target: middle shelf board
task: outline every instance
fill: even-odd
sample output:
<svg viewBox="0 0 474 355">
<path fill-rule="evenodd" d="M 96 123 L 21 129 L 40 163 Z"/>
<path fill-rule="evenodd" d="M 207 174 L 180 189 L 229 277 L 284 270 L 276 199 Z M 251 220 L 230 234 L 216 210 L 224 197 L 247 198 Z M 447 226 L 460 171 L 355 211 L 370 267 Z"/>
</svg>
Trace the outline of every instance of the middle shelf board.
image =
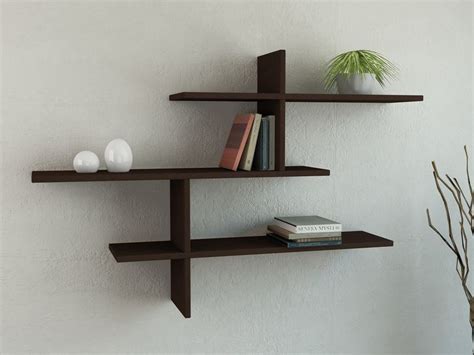
<svg viewBox="0 0 474 355">
<path fill-rule="evenodd" d="M 393 241 L 362 231 L 342 232 L 342 244 L 335 246 L 312 247 L 300 248 L 288 248 L 282 244 L 277 242 L 266 236 L 240 237 L 201 239 L 191 240 L 191 251 L 187 253 L 182 252 L 170 241 L 141 242 L 127 243 L 119 243 L 109 244 L 109 248 L 117 262 L 122 262 L 197 258 L 243 255 L 315 251 L 347 249 L 381 247 L 389 247 L 393 246 Z"/>
<path fill-rule="evenodd" d="M 162 169 L 133 169 L 126 173 L 111 173 L 103 170 L 96 173 L 79 173 L 70 170 L 64 171 L 32 171 L 32 183 L 69 182 L 115 181 L 146 180 L 174 180 L 197 179 L 213 179 L 236 178 L 289 177 L 318 176 L 329 176 L 330 170 L 304 166 L 287 166 L 285 170 L 247 171 L 240 170 L 234 171 L 216 167 L 208 168 L 184 168 Z"/>
<path fill-rule="evenodd" d="M 408 102 L 423 101 L 423 95 L 356 95 L 334 94 L 288 93 L 258 93 L 218 92 L 181 92 L 169 96 L 170 101 L 240 101 L 244 102 L 249 101 L 265 101 L 284 100 L 290 102 L 310 102 L 359 103 L 387 103 Z"/>
</svg>

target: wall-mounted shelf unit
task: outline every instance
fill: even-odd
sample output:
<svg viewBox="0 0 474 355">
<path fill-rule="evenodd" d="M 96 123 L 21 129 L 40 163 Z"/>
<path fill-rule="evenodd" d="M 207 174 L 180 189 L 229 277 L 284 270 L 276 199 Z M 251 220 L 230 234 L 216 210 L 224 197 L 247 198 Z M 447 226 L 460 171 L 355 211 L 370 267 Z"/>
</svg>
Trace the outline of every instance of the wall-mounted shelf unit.
<svg viewBox="0 0 474 355">
<path fill-rule="evenodd" d="M 170 95 L 169 99 L 175 101 L 257 101 L 256 111 L 264 115 L 275 115 L 275 171 L 239 171 L 235 172 L 219 168 L 145 169 L 136 169 L 126 173 L 111 173 L 103 171 L 93 174 L 79 174 L 73 171 L 32 171 L 32 183 L 150 180 L 170 180 L 170 240 L 133 243 L 115 243 L 109 245 L 110 250 L 117 262 L 160 260 L 171 260 L 171 299 L 186 318 L 191 316 L 190 260 L 194 258 L 314 251 L 380 247 L 393 246 L 393 241 L 361 231 L 343 232 L 343 243 L 337 246 L 315 247 L 289 249 L 264 236 L 200 239 L 191 239 L 190 224 L 190 180 L 197 179 L 251 178 L 284 177 L 326 176 L 330 174 L 329 170 L 302 166 L 285 166 L 285 102 L 392 103 L 401 102 L 423 101 L 423 96 L 417 95 L 349 95 L 285 93 L 285 50 L 281 50 L 258 57 L 257 65 L 257 93 L 247 93 L 184 92 Z"/>
</svg>

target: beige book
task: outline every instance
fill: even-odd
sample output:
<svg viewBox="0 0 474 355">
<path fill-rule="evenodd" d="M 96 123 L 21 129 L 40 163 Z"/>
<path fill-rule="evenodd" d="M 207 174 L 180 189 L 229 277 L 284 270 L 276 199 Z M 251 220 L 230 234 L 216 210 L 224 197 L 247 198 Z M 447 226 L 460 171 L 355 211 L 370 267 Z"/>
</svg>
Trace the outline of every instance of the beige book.
<svg viewBox="0 0 474 355">
<path fill-rule="evenodd" d="M 295 241 L 301 242 L 305 241 L 305 242 L 323 239 L 326 240 L 337 240 L 341 238 L 341 232 L 328 232 L 298 233 L 294 233 L 277 225 L 268 225 L 267 228 L 272 232 L 284 238 Z"/>
<path fill-rule="evenodd" d="M 257 140 L 262 118 L 261 114 L 255 114 L 255 115 L 253 124 L 242 155 L 239 165 L 239 168 L 243 170 L 250 171 L 251 169 L 254 157 Z"/>
</svg>

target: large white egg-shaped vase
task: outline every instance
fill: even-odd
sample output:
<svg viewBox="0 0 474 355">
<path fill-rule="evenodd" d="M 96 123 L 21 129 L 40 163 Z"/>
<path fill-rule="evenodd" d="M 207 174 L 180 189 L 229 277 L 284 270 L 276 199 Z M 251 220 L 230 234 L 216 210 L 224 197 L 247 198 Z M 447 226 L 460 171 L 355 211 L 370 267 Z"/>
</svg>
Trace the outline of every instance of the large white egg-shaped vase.
<svg viewBox="0 0 474 355">
<path fill-rule="evenodd" d="M 128 172 L 131 168 L 133 161 L 133 156 L 131 148 L 127 142 L 123 139 L 113 139 L 107 146 L 104 153 L 104 157 L 108 172 Z"/>
<path fill-rule="evenodd" d="M 94 153 L 90 151 L 81 151 L 75 156 L 73 160 L 73 164 L 74 168 L 77 173 L 93 173 L 97 172 L 99 167 L 100 163 L 98 156 Z"/>
</svg>

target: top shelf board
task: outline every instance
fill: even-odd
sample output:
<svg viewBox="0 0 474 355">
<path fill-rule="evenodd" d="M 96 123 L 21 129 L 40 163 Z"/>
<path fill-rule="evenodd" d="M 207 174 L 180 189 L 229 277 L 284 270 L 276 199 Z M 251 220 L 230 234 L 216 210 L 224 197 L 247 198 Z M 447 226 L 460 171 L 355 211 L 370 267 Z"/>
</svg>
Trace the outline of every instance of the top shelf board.
<svg viewBox="0 0 474 355">
<path fill-rule="evenodd" d="M 181 92 L 169 96 L 169 101 L 239 101 L 243 102 L 262 101 L 271 101 L 278 100 L 282 99 L 282 94 L 276 93 L 233 93 L 211 92 Z"/>
<path fill-rule="evenodd" d="M 286 102 L 331 102 L 338 103 L 336 102 L 345 103 L 387 103 L 410 102 L 423 101 L 423 95 L 354 95 L 332 94 L 300 94 L 298 93 L 294 94 L 288 93 L 284 94 Z"/>
<path fill-rule="evenodd" d="M 362 103 L 386 103 L 409 102 L 423 101 L 423 95 L 354 95 L 332 94 L 316 94 L 294 93 L 238 93 L 232 92 L 228 93 L 208 92 L 181 92 L 169 96 L 170 101 L 239 101 L 243 102 L 254 101 L 267 101 L 284 100 L 288 102 L 319 102 Z"/>
</svg>

